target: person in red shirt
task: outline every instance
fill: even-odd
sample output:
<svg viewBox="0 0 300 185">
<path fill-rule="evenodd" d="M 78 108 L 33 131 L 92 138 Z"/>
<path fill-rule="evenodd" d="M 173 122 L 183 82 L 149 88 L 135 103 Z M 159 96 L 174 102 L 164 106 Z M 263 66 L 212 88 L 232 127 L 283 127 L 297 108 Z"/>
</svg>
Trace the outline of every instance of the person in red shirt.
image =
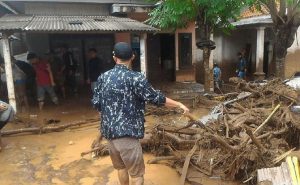
<svg viewBox="0 0 300 185">
<path fill-rule="evenodd" d="M 30 61 L 35 70 L 36 74 L 37 92 L 37 98 L 39 103 L 39 107 L 41 111 L 42 110 L 44 105 L 45 93 L 47 92 L 50 96 L 54 104 L 58 105 L 58 99 L 56 95 L 53 87 L 55 84 L 53 78 L 51 69 L 49 64 L 46 60 L 42 60 L 38 58 L 38 56 L 34 53 L 29 53 L 27 56 L 27 60 Z"/>
</svg>

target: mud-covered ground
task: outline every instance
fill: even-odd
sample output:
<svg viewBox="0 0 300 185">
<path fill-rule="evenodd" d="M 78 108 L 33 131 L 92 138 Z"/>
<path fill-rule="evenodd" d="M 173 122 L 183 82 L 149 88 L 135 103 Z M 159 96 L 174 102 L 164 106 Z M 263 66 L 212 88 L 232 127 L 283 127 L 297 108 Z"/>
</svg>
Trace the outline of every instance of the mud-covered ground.
<svg viewBox="0 0 300 185">
<path fill-rule="evenodd" d="M 21 135 L 1 138 L 4 146 L 0 156 L 0 185 L 48 185 L 52 184 L 69 185 L 118 185 L 117 174 L 113 168 L 109 157 L 102 157 L 98 159 L 92 159 L 90 155 L 83 157 L 80 156 L 81 152 L 89 150 L 92 142 L 96 137 L 98 133 L 98 124 L 91 124 L 75 129 L 68 129 L 62 132 L 51 133 L 39 135 Z M 45 109 L 41 112 L 34 108 L 25 113 L 19 115 L 20 121 L 16 123 L 10 123 L 2 130 L 9 130 L 18 128 L 31 127 L 45 125 L 49 119 L 60 120 L 59 124 L 68 123 L 81 120 L 96 119 L 99 115 L 91 106 L 88 98 L 79 97 L 75 99 L 62 101 L 60 106 L 56 106 L 49 104 L 46 105 Z M 163 164 L 154 164 L 150 165 L 146 164 L 145 185 L 177 185 L 180 177 L 176 170 Z M 173 114 L 168 116 L 146 116 L 146 129 L 149 129 L 159 122 L 164 121 L 171 121 L 176 124 L 183 124 L 187 121 L 180 115 Z M 222 185 L 226 183 L 219 180 L 213 180 L 203 176 L 202 185 Z M 209 110 L 202 107 L 201 109 L 193 110 L 193 114 L 198 117 L 207 114 Z M 154 157 L 152 154 L 144 153 L 145 162 Z"/>
</svg>

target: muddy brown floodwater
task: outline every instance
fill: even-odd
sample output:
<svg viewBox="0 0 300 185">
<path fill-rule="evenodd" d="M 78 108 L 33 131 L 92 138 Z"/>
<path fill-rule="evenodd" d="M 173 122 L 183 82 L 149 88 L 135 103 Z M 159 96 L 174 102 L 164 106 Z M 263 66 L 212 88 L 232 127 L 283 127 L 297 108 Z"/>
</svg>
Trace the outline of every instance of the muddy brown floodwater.
<svg viewBox="0 0 300 185">
<path fill-rule="evenodd" d="M 70 129 L 63 132 L 50 133 L 41 135 L 24 135 L 8 137 L 3 138 L 4 147 L 2 152 L 0 152 L 0 185 L 50 185 L 54 184 L 61 185 L 118 185 L 117 174 L 113 168 L 109 157 L 102 157 L 98 159 L 92 159 L 89 154 L 83 158 L 80 156 L 81 152 L 89 150 L 93 139 L 97 137 L 98 131 L 97 124 L 87 126 L 76 129 Z M 145 185 L 177 185 L 180 177 L 174 169 L 162 164 L 154 164 L 150 165 L 146 164 Z M 72 106 L 67 104 L 67 107 L 54 108 L 54 111 L 49 110 L 45 113 L 32 112 L 29 114 L 38 114 L 38 121 L 51 118 L 59 119 L 63 122 L 75 121 L 80 119 L 84 119 L 93 117 L 97 117 L 98 113 L 83 106 L 75 111 L 66 113 Z M 147 116 L 147 129 L 157 122 L 169 118 L 154 116 Z M 225 185 L 225 182 L 218 180 L 213 180 L 203 177 L 202 185 Z M 208 109 L 199 109 L 193 113 L 198 117 L 207 113 Z M 25 127 L 19 124 L 11 123 L 4 128 L 7 129 Z M 186 121 L 179 116 L 175 116 L 174 123 L 182 124 Z M 145 153 L 145 162 L 154 157 L 152 154 Z"/>
</svg>

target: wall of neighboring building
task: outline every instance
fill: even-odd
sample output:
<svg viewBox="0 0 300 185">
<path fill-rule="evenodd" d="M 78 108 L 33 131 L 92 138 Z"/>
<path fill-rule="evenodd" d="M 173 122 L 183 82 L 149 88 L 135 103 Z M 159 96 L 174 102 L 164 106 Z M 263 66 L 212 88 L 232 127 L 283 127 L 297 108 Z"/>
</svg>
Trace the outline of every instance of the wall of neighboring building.
<svg viewBox="0 0 300 185">
<path fill-rule="evenodd" d="M 131 44 L 131 33 L 115 33 L 115 40 L 116 44 L 118 42 L 126 42 L 130 44 Z"/>
<path fill-rule="evenodd" d="M 237 53 L 239 52 L 249 44 L 251 45 L 251 51 L 250 49 L 251 57 L 248 62 L 250 63 L 251 69 L 249 69 L 250 74 L 255 72 L 256 40 L 256 30 L 254 29 L 236 29 L 238 30 L 233 30 L 230 35 L 227 35 L 223 33 L 215 33 L 214 36 L 214 40 L 216 43 L 216 48 L 214 51 L 214 56 L 213 60 L 218 64 L 222 71 L 222 79 L 227 82 L 229 78 L 233 76 L 236 76 L 236 70 L 238 62 Z"/>
</svg>

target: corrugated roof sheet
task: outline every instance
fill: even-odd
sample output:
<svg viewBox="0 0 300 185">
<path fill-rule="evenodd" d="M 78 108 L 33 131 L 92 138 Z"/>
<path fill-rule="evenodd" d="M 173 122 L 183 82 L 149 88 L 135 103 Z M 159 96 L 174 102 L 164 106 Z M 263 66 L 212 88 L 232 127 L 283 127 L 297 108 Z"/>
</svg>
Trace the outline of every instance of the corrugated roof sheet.
<svg viewBox="0 0 300 185">
<path fill-rule="evenodd" d="M 32 18 L 32 16 L 23 16 L 15 15 L 13 16 L 4 16 L 0 18 L 0 30 L 22 30 L 28 23 Z"/>
<path fill-rule="evenodd" d="M 145 24 L 129 18 L 124 18 L 109 16 L 45 16 L 35 15 L 31 16 L 27 15 L 8 15 L 0 18 L 0 31 L 16 30 L 27 31 L 53 32 L 80 32 L 84 31 L 91 32 L 120 32 L 127 31 L 148 32 L 153 32 L 159 30 L 157 29 Z"/>
</svg>

